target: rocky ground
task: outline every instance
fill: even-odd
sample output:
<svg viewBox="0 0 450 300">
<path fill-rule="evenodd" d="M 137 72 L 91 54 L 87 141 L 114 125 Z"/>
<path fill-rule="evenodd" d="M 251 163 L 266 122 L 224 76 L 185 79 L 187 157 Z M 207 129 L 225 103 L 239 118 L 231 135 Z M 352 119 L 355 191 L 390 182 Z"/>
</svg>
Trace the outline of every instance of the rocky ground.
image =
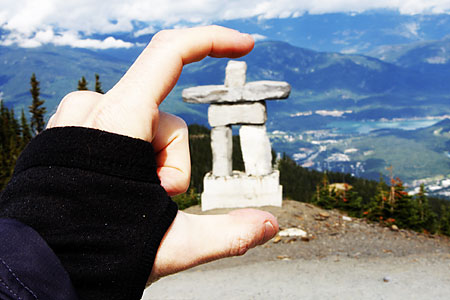
<svg viewBox="0 0 450 300">
<path fill-rule="evenodd" d="M 350 222 L 343 219 L 345 215 L 335 210 L 331 211 L 322 209 L 310 204 L 289 200 L 283 200 L 283 207 L 263 207 L 259 209 L 268 211 L 277 217 L 281 230 L 292 228 L 297 228 L 306 232 L 306 237 L 295 237 L 277 236 L 265 245 L 251 251 L 246 255 L 249 262 L 265 259 L 301 258 L 306 259 L 321 258 L 331 256 L 338 256 L 358 258 L 402 256 L 413 254 L 436 253 L 450 253 L 450 237 L 429 235 L 401 229 L 397 231 L 385 226 L 362 219 L 352 218 Z M 230 209 L 218 209 L 202 212 L 199 205 L 186 209 L 186 212 L 198 214 L 217 214 L 226 213 Z"/>
<path fill-rule="evenodd" d="M 429 298 L 444 299 L 450 294 L 450 238 L 420 233 L 408 230 L 397 230 L 361 219 L 349 218 L 337 211 L 327 211 L 306 203 L 284 200 L 282 208 L 274 207 L 259 208 L 270 212 L 277 217 L 281 231 L 277 236 L 266 244 L 251 250 L 242 257 L 225 259 L 202 266 L 162 279 L 148 290 L 143 299 L 209 299 L 213 298 L 260 299 L 276 298 L 293 299 L 303 298 L 308 299 L 400 299 L 404 298 L 413 299 Z M 185 212 L 200 214 L 214 214 L 227 213 L 229 209 L 219 209 L 203 212 L 196 205 Z M 300 234 L 302 236 L 287 236 L 289 232 Z M 175 286 L 180 288 L 178 294 L 173 290 Z M 267 278 L 262 284 L 257 278 Z"/>
</svg>

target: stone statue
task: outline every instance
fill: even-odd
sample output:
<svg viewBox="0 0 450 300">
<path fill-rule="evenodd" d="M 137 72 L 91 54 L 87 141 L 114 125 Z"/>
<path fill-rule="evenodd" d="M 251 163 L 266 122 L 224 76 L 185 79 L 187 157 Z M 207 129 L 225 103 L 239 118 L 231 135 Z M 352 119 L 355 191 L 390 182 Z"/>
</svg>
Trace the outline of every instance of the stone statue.
<svg viewBox="0 0 450 300">
<path fill-rule="evenodd" d="M 259 81 L 246 83 L 246 63 L 239 61 L 229 61 L 226 70 L 225 84 L 201 86 L 184 89 L 182 93 L 183 101 L 191 103 L 209 103 L 208 120 L 211 127 L 211 143 L 213 158 L 213 171 L 205 175 L 204 182 L 204 190 L 202 194 L 202 210 L 227 207 L 241 207 L 270 205 L 281 206 L 282 198 L 282 188 L 279 184 L 279 172 L 272 169 L 271 163 L 272 159 L 270 142 L 266 132 L 265 123 L 267 119 L 265 100 L 288 98 L 291 88 L 288 83 L 275 81 Z M 245 173 L 232 170 L 232 125 L 241 125 L 239 132 L 242 152 L 245 168 Z"/>
</svg>

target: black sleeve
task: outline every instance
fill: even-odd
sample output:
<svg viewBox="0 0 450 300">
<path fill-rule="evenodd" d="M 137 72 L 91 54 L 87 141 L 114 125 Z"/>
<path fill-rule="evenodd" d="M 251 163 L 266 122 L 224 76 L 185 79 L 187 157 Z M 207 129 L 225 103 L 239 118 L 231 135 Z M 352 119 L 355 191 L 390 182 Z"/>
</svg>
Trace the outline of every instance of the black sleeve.
<svg viewBox="0 0 450 300">
<path fill-rule="evenodd" d="M 77 127 L 66 127 L 46 130 L 33 139 L 18 160 L 13 177 L 1 196 L 0 203 L 0 216 L 13 218 L 35 229 L 44 239 L 56 254 L 69 274 L 80 299 L 140 299 L 146 282 L 151 271 L 156 253 L 162 239 L 177 213 L 177 207 L 161 186 L 156 173 L 156 164 L 152 144 L 141 140 L 92 129 Z"/>
</svg>

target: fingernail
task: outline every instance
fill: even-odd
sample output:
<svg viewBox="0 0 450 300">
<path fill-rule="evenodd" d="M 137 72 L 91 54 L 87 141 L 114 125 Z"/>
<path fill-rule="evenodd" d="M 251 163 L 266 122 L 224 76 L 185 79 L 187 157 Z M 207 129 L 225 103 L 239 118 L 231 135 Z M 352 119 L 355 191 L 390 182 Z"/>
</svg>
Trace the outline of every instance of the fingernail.
<svg viewBox="0 0 450 300">
<path fill-rule="evenodd" d="M 265 243 L 274 237 L 276 233 L 276 231 L 274 227 L 270 221 L 266 221 L 268 222 L 265 222 L 265 230 L 264 237 L 262 243 L 263 244 Z"/>
</svg>

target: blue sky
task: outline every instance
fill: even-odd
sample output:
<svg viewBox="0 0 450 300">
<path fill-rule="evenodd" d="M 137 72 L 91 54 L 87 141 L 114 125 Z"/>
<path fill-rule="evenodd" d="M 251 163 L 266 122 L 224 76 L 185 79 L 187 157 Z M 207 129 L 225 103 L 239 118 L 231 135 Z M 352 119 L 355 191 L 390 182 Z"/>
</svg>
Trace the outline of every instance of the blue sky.
<svg viewBox="0 0 450 300">
<path fill-rule="evenodd" d="M 450 0 L 308 0 L 304 1 L 286 0 L 251 0 L 247 1 L 237 0 L 220 1 L 210 0 L 107 0 L 0 0 L 0 44 L 5 46 L 16 45 L 23 47 L 36 47 L 46 44 L 99 49 L 135 47 L 137 43 L 120 37 L 126 34 L 138 38 L 152 33 L 162 28 L 172 28 L 203 25 L 215 23 L 232 24 L 233 20 L 246 19 L 256 20 L 260 32 L 264 32 L 264 26 L 268 26 L 267 20 L 280 19 L 295 19 L 305 15 L 316 15 L 334 13 L 358 14 L 369 11 L 380 10 L 387 10 L 404 15 L 450 14 Z M 404 33 L 419 34 L 417 22 L 405 23 Z M 268 37 L 255 29 L 254 35 L 256 39 L 263 39 Z M 357 36 L 359 32 L 353 32 L 349 36 Z M 251 30 L 252 26 L 243 28 Z"/>
</svg>

